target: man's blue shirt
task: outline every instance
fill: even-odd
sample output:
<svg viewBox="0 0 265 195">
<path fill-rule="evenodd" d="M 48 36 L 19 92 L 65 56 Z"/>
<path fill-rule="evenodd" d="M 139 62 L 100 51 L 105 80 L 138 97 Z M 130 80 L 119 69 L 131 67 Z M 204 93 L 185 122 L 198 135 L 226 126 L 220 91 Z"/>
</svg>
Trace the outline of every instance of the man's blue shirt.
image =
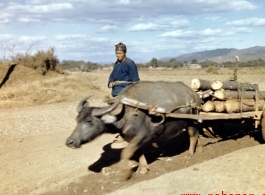
<svg viewBox="0 0 265 195">
<path fill-rule="evenodd" d="M 123 61 L 119 63 L 118 64 L 118 60 L 114 65 L 113 70 L 110 75 L 108 83 L 108 86 L 110 82 L 119 81 L 137 82 L 140 81 L 137 68 L 135 62 L 130 59 L 126 57 L 127 58 Z M 117 96 L 120 91 L 124 88 L 130 84 L 126 83 L 122 83 L 120 84 L 116 84 L 112 89 L 112 96 Z"/>
</svg>

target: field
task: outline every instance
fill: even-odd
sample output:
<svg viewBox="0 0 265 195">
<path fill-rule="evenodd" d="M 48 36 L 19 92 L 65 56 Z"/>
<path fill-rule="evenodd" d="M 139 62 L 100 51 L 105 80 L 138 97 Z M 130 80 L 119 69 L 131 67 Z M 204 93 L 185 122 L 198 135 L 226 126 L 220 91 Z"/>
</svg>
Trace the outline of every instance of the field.
<svg viewBox="0 0 265 195">
<path fill-rule="evenodd" d="M 82 73 L 75 73 L 68 75 L 62 75 L 51 73 L 45 76 L 39 75 L 33 70 L 17 65 L 0 89 L 0 159 L 1 163 L 0 172 L 0 194 L 17 194 L 21 195 L 33 194 L 107 194 L 122 188 L 126 188 L 142 181 L 156 178 L 165 174 L 178 170 L 245 148 L 260 145 L 261 141 L 260 131 L 255 129 L 253 125 L 226 124 L 226 138 L 221 141 L 217 139 L 204 139 L 204 154 L 196 153 L 194 158 L 189 161 L 184 161 L 184 152 L 188 147 L 188 138 L 184 134 L 173 140 L 166 143 L 160 143 L 159 148 L 147 147 L 147 158 L 150 165 L 150 172 L 143 176 L 134 174 L 131 180 L 121 183 L 118 178 L 117 165 L 121 149 L 111 150 L 110 145 L 116 135 L 106 134 L 77 150 L 70 149 L 65 146 L 65 141 L 75 127 L 76 107 L 80 99 L 89 94 L 94 94 L 89 101 L 90 105 L 97 106 L 107 105 L 103 100 L 106 96 L 110 96 L 110 91 L 107 87 L 107 82 L 110 71 L 105 70 Z M 170 81 L 182 81 L 189 86 L 193 78 L 212 80 L 223 80 L 228 79 L 233 71 L 228 69 L 221 69 L 219 75 L 209 74 L 203 69 L 196 70 L 186 69 L 178 69 L 174 70 L 139 70 L 141 80 L 155 81 L 159 80 Z M 260 90 L 265 91 L 265 69 L 245 69 L 238 70 L 239 82 L 258 83 Z M 0 64 L 0 83 L 5 76 L 9 68 L 8 64 Z"/>
</svg>

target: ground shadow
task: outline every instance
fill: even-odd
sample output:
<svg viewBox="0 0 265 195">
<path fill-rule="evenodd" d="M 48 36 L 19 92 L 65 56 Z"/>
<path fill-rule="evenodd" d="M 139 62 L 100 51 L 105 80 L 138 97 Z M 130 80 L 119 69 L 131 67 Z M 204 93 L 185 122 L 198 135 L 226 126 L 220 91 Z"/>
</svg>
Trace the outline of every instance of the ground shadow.
<svg viewBox="0 0 265 195">
<path fill-rule="evenodd" d="M 225 123 L 224 127 L 224 135 L 222 140 L 224 141 L 229 139 L 233 139 L 235 140 L 243 137 L 247 135 L 248 135 L 261 144 L 265 143 L 264 142 L 261 130 L 261 126 L 258 126 L 258 128 L 255 128 L 254 121 L 253 119 L 249 119 L 242 122 L 242 120 L 235 120 Z"/>
<path fill-rule="evenodd" d="M 145 156 L 147 160 L 148 164 L 151 164 L 157 160 L 161 157 L 172 157 L 180 154 L 188 150 L 189 146 L 189 138 L 186 132 L 182 132 L 179 136 L 168 140 L 161 140 L 152 142 L 147 144 L 143 149 Z M 245 120 L 243 124 L 241 120 L 229 120 L 223 123 L 221 131 L 219 131 L 219 135 L 218 141 L 213 142 L 209 142 L 205 143 L 204 147 L 213 144 L 217 142 L 223 142 L 229 140 L 236 140 L 242 138 L 247 135 L 248 135 L 261 144 L 265 143 L 264 142 L 260 128 L 255 129 L 253 120 Z M 103 147 L 104 152 L 103 152 L 98 160 L 88 167 L 89 170 L 95 172 L 101 172 L 102 168 L 107 167 L 119 162 L 122 149 L 115 149 L 111 148 L 111 142 Z M 131 159 L 138 161 L 139 155 L 137 152 L 136 155 Z M 156 147 L 152 144 L 156 142 Z"/>
<path fill-rule="evenodd" d="M 188 136 L 185 131 L 178 136 L 169 140 L 160 140 L 155 142 L 156 146 L 153 145 L 154 142 L 146 144 L 146 145 L 143 149 L 144 152 L 145 150 L 145 156 L 147 160 L 148 164 L 150 164 L 157 160 L 160 157 L 170 157 L 178 155 L 188 150 L 189 146 L 189 140 Z M 115 149 L 111 148 L 111 142 L 103 147 L 104 152 L 102 153 L 100 158 L 98 160 L 88 167 L 89 170 L 95 172 L 101 172 L 102 168 L 110 166 L 118 162 L 119 162 L 122 149 Z M 137 152 L 132 158 L 132 160 L 138 161 L 140 154 Z"/>
<path fill-rule="evenodd" d="M 115 149 L 111 148 L 111 143 L 108 144 L 104 146 L 103 147 L 104 152 L 102 153 L 100 158 L 98 160 L 88 167 L 88 169 L 94 172 L 101 172 L 102 168 L 110 166 L 116 163 L 120 160 L 120 156 L 122 149 Z"/>
<path fill-rule="evenodd" d="M 253 119 L 245 120 L 243 123 L 242 120 L 238 119 L 239 120 L 229 120 L 225 122 L 223 122 L 223 125 L 222 129 L 219 134 L 219 140 L 215 142 L 223 142 L 229 140 L 236 140 L 242 138 L 247 135 L 248 135 L 261 144 L 264 144 L 263 136 L 262 135 L 261 126 L 258 126 L 258 128 L 255 128 L 254 121 Z M 216 143 L 214 142 L 208 142 L 205 146 Z"/>
<path fill-rule="evenodd" d="M 12 64 L 9 68 L 4 78 L 3 79 L 0 84 L 0 88 L 7 82 L 10 76 L 14 70 L 17 64 Z"/>
<path fill-rule="evenodd" d="M 156 143 L 158 147 L 154 147 L 151 143 L 146 146 L 144 150 L 145 152 L 146 150 L 145 154 L 148 164 L 150 164 L 156 161 L 160 157 L 170 157 L 178 155 L 187 151 L 189 147 L 189 138 L 187 133 L 186 132 L 182 132 L 180 135 L 174 138 L 167 140 L 159 140 L 154 143 Z"/>
<path fill-rule="evenodd" d="M 147 175 L 134 174 L 132 178 L 125 182 L 120 180 L 118 168 L 116 163 L 120 160 L 120 156 L 122 149 L 112 149 L 110 143 L 105 145 L 103 148 L 104 152 L 102 152 L 101 157 L 94 163 L 87 168 L 93 172 L 81 178 L 79 183 L 73 182 L 66 187 L 62 188 L 58 191 L 45 193 L 45 195 L 70 194 L 82 194 L 86 192 L 89 194 L 106 194 L 117 190 L 121 188 L 125 188 L 140 182 L 152 179 L 162 175 L 163 174 L 182 169 L 186 167 L 212 159 L 236 150 L 254 145 L 253 142 L 260 140 L 260 131 L 256 130 L 252 124 L 243 124 L 234 122 L 232 123 L 225 123 L 223 131 L 223 138 L 219 139 L 221 143 L 227 141 L 227 145 L 226 143 L 221 144 L 216 141 L 213 143 L 209 143 L 210 147 L 205 148 L 206 152 L 196 156 L 196 157 L 189 160 L 188 164 L 182 153 L 188 149 L 189 145 L 189 139 L 187 134 L 185 131 L 177 137 L 167 141 L 160 141 L 156 142 L 159 147 L 157 148 L 150 144 L 144 148 L 146 158 L 148 162 L 150 170 Z M 240 147 L 230 147 L 238 145 L 228 140 L 238 139 L 247 135 L 254 138 L 250 140 L 240 144 Z M 211 140 L 203 139 L 208 142 Z M 162 160 L 161 157 L 167 157 Z M 152 163 L 157 165 L 153 166 L 152 167 Z"/>
</svg>

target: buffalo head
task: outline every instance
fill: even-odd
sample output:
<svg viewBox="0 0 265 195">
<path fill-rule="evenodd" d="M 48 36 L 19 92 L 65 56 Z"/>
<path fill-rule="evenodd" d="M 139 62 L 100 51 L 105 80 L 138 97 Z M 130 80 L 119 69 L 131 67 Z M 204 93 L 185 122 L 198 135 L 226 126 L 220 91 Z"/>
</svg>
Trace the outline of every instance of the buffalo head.
<svg viewBox="0 0 265 195">
<path fill-rule="evenodd" d="M 89 107 L 88 104 L 87 99 L 93 95 L 89 95 L 79 102 L 77 109 L 78 115 L 76 119 L 77 123 L 77 125 L 74 131 L 66 141 L 66 145 L 72 148 L 77 148 L 81 147 L 82 144 L 88 142 L 92 140 L 98 136 L 104 133 L 105 129 L 105 124 L 114 122 L 116 119 L 115 115 L 113 115 L 107 114 L 115 111 L 119 104 L 120 103 L 118 97 L 115 102 L 109 106 L 98 108 L 93 107 Z"/>
</svg>

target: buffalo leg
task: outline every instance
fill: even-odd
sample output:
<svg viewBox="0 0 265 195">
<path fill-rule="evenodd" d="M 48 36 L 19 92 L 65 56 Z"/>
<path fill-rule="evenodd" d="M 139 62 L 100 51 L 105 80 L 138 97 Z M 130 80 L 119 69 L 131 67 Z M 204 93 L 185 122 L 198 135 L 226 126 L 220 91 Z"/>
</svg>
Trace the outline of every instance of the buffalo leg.
<svg viewBox="0 0 265 195">
<path fill-rule="evenodd" d="M 139 165 L 137 171 L 139 173 L 144 174 L 148 173 L 149 169 L 147 161 L 143 153 L 142 154 L 139 159 Z"/>
<path fill-rule="evenodd" d="M 130 141 L 127 147 L 123 149 L 121 155 L 121 159 L 119 165 L 121 172 L 122 179 L 125 180 L 130 179 L 131 175 L 132 175 L 132 171 L 130 166 L 129 165 L 129 161 L 130 159 L 135 153 L 144 143 L 143 142 L 143 138 L 140 138 L 136 136 Z M 143 164 L 143 160 L 140 161 L 142 161 Z M 139 158 L 141 159 L 141 157 Z"/>
<path fill-rule="evenodd" d="M 261 122 L 261 128 L 264 141 L 265 141 L 265 110 L 264 110 L 262 115 Z"/>
<path fill-rule="evenodd" d="M 196 143 L 198 146 L 198 148 L 201 153 L 202 151 L 203 150 L 201 141 L 199 137 L 199 133 L 197 129 L 193 126 L 189 126 L 188 128 L 188 132 L 190 140 L 189 153 L 189 155 L 184 158 L 191 158 L 194 154 L 196 147 Z"/>
</svg>

